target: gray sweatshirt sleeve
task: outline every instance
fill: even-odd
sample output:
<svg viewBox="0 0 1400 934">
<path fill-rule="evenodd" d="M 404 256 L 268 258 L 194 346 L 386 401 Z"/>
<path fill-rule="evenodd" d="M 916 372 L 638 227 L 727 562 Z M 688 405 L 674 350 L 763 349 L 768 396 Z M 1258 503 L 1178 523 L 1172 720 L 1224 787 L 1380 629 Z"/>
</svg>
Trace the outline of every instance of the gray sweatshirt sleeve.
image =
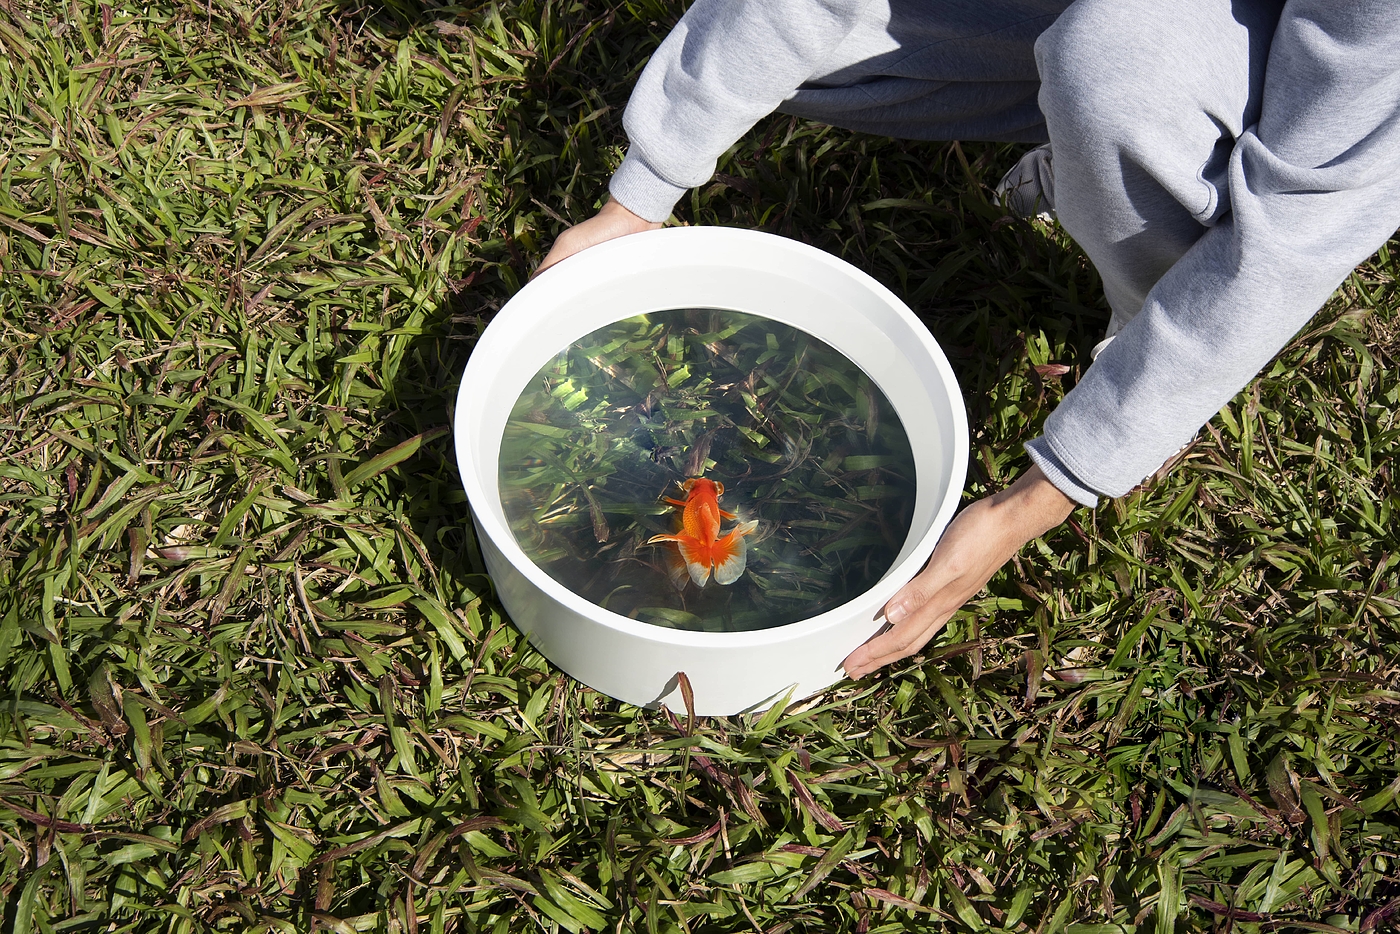
<svg viewBox="0 0 1400 934">
<path fill-rule="evenodd" d="M 1091 506 L 1097 494 L 1120 497 L 1153 472 L 1239 391 L 1320 308 L 1335 288 L 1400 226 L 1400 19 L 1392 2 L 1337 3 L 1333 0 L 1293 0 L 1286 5 L 1270 51 L 1259 122 L 1236 140 L 1229 166 L 1230 209 L 1153 287 L 1140 314 L 1128 323 L 1046 421 L 1044 434 L 1027 445 L 1032 457 L 1064 492 Z"/>
<path fill-rule="evenodd" d="M 855 25 L 868 0 L 697 0 L 659 47 L 644 70 L 624 112 L 624 127 L 630 142 L 628 153 L 609 184 L 611 195 L 625 207 L 649 221 L 664 221 L 686 189 L 705 183 L 713 175 L 717 159 L 760 119 L 773 111 L 803 83 Z"/>
</svg>

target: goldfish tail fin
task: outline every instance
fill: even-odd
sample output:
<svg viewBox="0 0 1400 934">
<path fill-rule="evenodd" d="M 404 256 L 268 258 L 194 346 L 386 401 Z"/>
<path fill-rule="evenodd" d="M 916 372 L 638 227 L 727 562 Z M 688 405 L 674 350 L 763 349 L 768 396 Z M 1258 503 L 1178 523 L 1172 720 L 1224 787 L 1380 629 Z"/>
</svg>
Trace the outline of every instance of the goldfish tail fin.
<svg viewBox="0 0 1400 934">
<path fill-rule="evenodd" d="M 697 587 L 702 587 L 708 582 L 711 571 L 711 549 L 694 537 L 677 535 L 676 539 L 680 556 L 683 560 L 690 577 Z"/>
<path fill-rule="evenodd" d="M 722 585 L 728 585 L 736 582 L 746 569 L 747 551 L 745 537 L 756 529 L 758 524 L 755 520 L 739 524 L 713 546 L 714 574 L 716 582 Z"/>
<path fill-rule="evenodd" d="M 667 576 L 671 584 L 676 591 L 683 591 L 690 579 L 690 572 L 687 564 L 678 549 L 667 549 L 665 555 Z"/>
</svg>

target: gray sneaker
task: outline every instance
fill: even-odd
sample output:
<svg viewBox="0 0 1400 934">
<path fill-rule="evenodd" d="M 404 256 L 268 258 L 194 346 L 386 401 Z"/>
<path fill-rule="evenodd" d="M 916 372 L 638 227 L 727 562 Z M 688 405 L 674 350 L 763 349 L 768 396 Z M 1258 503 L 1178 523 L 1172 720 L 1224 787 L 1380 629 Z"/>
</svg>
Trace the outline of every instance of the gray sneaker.
<svg viewBox="0 0 1400 934">
<path fill-rule="evenodd" d="M 1006 173 L 994 190 L 997 200 L 1013 215 L 1026 218 L 1035 218 L 1051 224 L 1056 219 L 1054 208 L 1054 180 L 1051 159 L 1051 146 L 1047 143 L 1036 148 L 1025 154 L 1011 170 Z"/>
</svg>

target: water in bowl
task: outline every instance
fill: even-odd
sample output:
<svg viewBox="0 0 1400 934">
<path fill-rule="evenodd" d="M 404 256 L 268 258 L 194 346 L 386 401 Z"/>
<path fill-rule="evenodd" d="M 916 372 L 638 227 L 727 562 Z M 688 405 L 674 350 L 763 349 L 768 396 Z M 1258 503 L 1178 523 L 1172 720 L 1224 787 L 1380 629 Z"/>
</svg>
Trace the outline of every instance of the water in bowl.
<svg viewBox="0 0 1400 934">
<path fill-rule="evenodd" d="M 675 309 L 631 317 L 598 329 L 558 353 L 531 380 L 512 409 L 501 444 L 498 487 L 509 527 L 527 556 L 551 577 L 594 605 L 657 626 L 700 631 L 746 631 L 785 625 L 831 610 L 868 590 L 892 565 L 911 527 L 916 473 L 910 443 L 893 407 L 871 378 L 835 348 L 798 329 L 759 316 L 721 309 Z M 719 515 L 703 501 L 721 486 L 717 507 L 734 517 Z"/>
</svg>

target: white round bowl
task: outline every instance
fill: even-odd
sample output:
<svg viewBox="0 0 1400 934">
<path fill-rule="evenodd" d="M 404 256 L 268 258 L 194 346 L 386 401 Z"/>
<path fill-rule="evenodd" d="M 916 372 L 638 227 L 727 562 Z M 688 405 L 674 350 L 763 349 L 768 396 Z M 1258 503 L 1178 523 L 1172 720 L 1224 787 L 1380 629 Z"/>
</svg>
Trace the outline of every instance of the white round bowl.
<svg viewBox="0 0 1400 934">
<path fill-rule="evenodd" d="M 922 567 L 956 508 L 963 485 L 968 454 L 968 430 L 960 393 L 948 361 L 926 328 L 896 296 L 864 272 L 820 250 L 779 236 L 732 228 L 688 226 L 626 236 L 576 254 L 528 284 L 495 316 L 472 352 L 459 389 L 454 421 L 457 459 L 483 555 L 503 607 L 540 652 L 579 681 L 627 703 L 683 708 L 677 673 L 688 675 L 697 715 L 726 715 L 765 707 L 787 694 L 802 699 L 841 679 L 843 658 L 882 627 L 882 605 Z M 681 631 L 647 624 L 597 607 L 559 584 L 528 559 L 509 530 L 498 490 L 498 456 L 508 414 L 531 378 L 562 349 L 602 326 L 642 313 L 701 306 L 757 314 L 808 332 L 842 352 L 878 384 L 897 412 L 912 445 L 916 469 L 916 497 L 911 530 L 891 569 L 870 590 L 840 607 L 811 618 L 764 630 L 727 633 Z"/>
</svg>

